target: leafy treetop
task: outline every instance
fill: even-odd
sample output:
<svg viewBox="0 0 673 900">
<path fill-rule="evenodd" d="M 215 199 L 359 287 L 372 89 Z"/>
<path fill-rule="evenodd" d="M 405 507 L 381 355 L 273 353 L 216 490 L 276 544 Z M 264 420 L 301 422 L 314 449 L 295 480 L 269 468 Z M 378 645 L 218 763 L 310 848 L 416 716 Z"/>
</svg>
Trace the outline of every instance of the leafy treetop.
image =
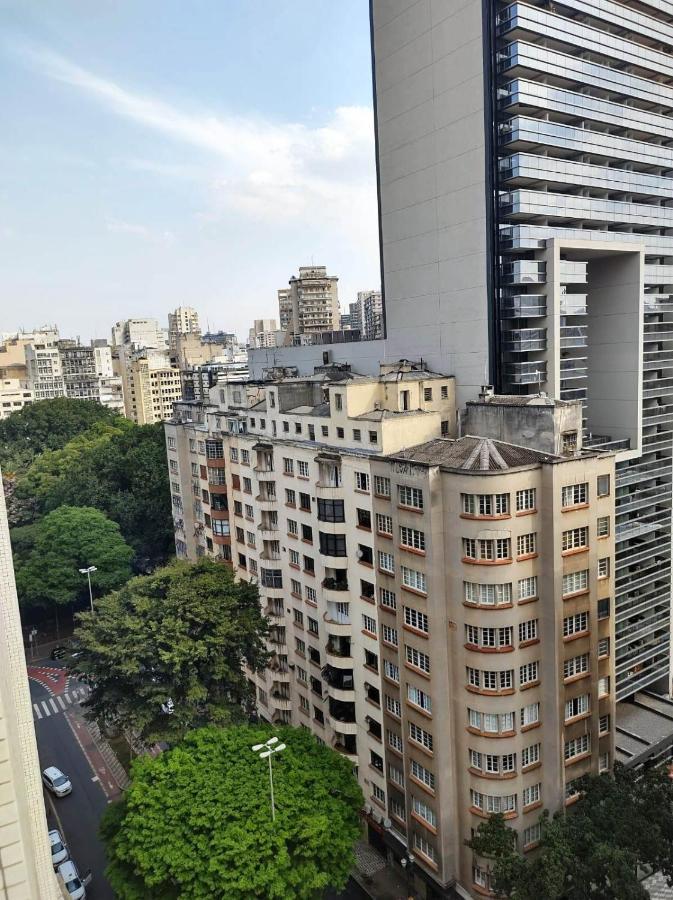
<svg viewBox="0 0 673 900">
<path fill-rule="evenodd" d="M 360 833 L 359 815 L 363 798 L 349 762 L 334 751 L 318 742 L 306 729 L 241 726 L 222 729 L 211 727 L 189 733 L 180 745 L 156 758 L 140 757 L 133 764 L 132 783 L 121 805 L 109 809 L 101 828 L 111 862 L 106 874 L 119 900 L 263 900 L 306 900 L 320 896 L 327 887 L 343 888 L 354 861 L 353 846 Z M 268 763 L 251 751 L 253 745 L 266 741 L 273 732 L 287 747 L 272 759 L 277 820 L 271 822 Z"/>
</svg>

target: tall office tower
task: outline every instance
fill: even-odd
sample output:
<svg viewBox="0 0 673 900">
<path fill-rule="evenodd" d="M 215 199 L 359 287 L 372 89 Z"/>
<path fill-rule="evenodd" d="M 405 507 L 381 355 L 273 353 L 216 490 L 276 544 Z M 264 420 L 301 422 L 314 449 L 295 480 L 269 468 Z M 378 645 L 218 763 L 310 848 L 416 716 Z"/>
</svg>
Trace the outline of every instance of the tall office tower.
<svg viewBox="0 0 673 900">
<path fill-rule="evenodd" d="M 26 344 L 25 351 L 26 364 L 28 375 L 28 384 L 33 393 L 35 401 L 66 396 L 65 385 L 59 350 L 56 342 L 36 343 Z"/>
<path fill-rule="evenodd" d="M 405 345 L 435 368 L 456 374 L 459 401 L 470 399 L 487 375 L 498 391 L 522 394 L 543 390 L 557 398 L 582 400 L 586 444 L 617 451 L 616 605 L 617 694 L 621 699 L 650 684 L 669 688 L 671 576 L 671 447 L 673 419 L 673 219 L 670 139 L 673 135 L 673 31 L 668 4 L 653 0 L 627 4 L 613 0 L 561 0 L 555 3 L 450 2 L 371 0 L 372 11 L 382 249 L 387 336 L 392 353 Z"/>
<path fill-rule="evenodd" d="M 280 326 L 287 332 L 289 344 L 297 340 L 299 335 L 313 335 L 340 330 L 340 315 L 337 284 L 338 276 L 327 275 L 327 269 L 323 266 L 299 267 L 299 274 L 290 278 L 289 289 L 278 290 Z"/>
<path fill-rule="evenodd" d="M 183 335 L 200 335 L 201 333 L 198 314 L 196 310 L 190 307 L 179 306 L 174 312 L 168 314 L 168 322 L 169 350 L 176 351 L 178 336 Z"/>
<path fill-rule="evenodd" d="M 166 335 L 159 325 L 156 319 L 146 318 L 136 318 L 118 321 L 112 328 L 112 347 L 119 347 L 126 345 L 138 348 L 153 348 L 162 349 L 167 347 Z"/>
<path fill-rule="evenodd" d="M 25 661 L 4 495 L 0 490 L 0 811 L 0 900 L 57 900 L 61 895 L 54 875 L 47 833 L 47 825 Z"/>
</svg>

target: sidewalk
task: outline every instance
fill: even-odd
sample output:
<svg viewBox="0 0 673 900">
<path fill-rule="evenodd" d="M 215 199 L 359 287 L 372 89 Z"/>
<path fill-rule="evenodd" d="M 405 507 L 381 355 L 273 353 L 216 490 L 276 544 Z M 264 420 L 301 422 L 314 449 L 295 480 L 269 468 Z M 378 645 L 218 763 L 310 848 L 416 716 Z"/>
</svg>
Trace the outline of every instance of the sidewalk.
<svg viewBox="0 0 673 900">
<path fill-rule="evenodd" d="M 410 889 L 406 880 L 403 876 L 398 875 L 397 871 L 387 863 L 386 859 L 365 841 L 359 841 L 355 846 L 356 866 L 351 875 L 361 888 L 374 900 L 406 900 L 417 897 L 415 893 Z"/>
</svg>

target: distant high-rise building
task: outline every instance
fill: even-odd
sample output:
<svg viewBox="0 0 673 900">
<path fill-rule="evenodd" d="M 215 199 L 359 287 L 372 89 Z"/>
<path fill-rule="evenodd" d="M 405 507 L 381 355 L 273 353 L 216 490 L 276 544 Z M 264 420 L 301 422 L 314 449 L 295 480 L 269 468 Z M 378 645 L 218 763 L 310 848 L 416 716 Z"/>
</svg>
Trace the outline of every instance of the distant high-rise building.
<svg viewBox="0 0 673 900">
<path fill-rule="evenodd" d="M 62 896 L 53 870 L 33 720 L 32 706 L 29 691 L 4 495 L 0 489 L 0 772 L 2 776 L 0 786 L 0 896 L 3 900 L 58 900 Z"/>
<path fill-rule="evenodd" d="M 361 339 L 366 341 L 383 339 L 384 335 L 384 319 L 382 293 L 379 291 L 366 291 L 364 292 L 359 292 L 357 304 L 360 310 L 359 327 L 361 331 Z"/>
<path fill-rule="evenodd" d="M 327 275 L 327 269 L 323 266 L 299 267 L 299 276 L 292 276 L 289 282 L 289 290 L 283 289 L 278 292 L 281 329 L 286 332 L 286 343 L 293 343 L 296 336 L 303 335 L 316 335 L 326 332 L 338 331 L 340 327 L 340 315 L 337 284 L 338 276 Z"/>
<path fill-rule="evenodd" d="M 248 343 L 251 348 L 265 348 L 279 346 L 282 342 L 282 332 L 279 333 L 278 323 L 276 319 L 257 319 L 249 331 L 249 338 Z"/>
<path fill-rule="evenodd" d="M 168 314 L 168 339 L 170 352 L 175 352 L 179 336 L 190 335 L 200 335 L 201 333 L 198 314 L 196 310 L 190 307 L 184 306 L 180 306 L 173 312 Z"/>
<path fill-rule="evenodd" d="M 131 346 L 135 348 L 154 348 L 159 349 L 167 347 L 167 334 L 159 325 L 158 320 L 151 318 L 133 318 L 117 322 L 112 328 L 112 347 L 119 347 L 123 345 Z"/>
<path fill-rule="evenodd" d="M 124 374 L 124 400 L 126 417 L 139 424 L 151 424 L 168 419 L 172 416 L 173 404 L 182 398 L 181 369 L 171 365 L 167 350 L 158 350 L 146 349 L 136 351 L 127 358 Z"/>
<path fill-rule="evenodd" d="M 57 342 L 50 342 L 46 343 L 30 343 L 25 346 L 25 355 L 28 378 L 28 382 L 36 401 L 66 396 L 65 384 L 64 380 L 60 354 Z"/>
<path fill-rule="evenodd" d="M 30 388 L 27 382 L 19 379 L 0 379 L 0 419 L 7 418 L 11 413 L 16 412 L 33 402 L 33 392 Z"/>
</svg>

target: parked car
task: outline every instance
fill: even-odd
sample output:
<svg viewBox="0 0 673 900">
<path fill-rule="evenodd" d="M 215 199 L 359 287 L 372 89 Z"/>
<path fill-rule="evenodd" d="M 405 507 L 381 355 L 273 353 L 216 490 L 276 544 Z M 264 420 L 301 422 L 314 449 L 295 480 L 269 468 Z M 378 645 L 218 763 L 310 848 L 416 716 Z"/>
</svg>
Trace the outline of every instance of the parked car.
<svg viewBox="0 0 673 900">
<path fill-rule="evenodd" d="M 58 874 L 62 880 L 68 896 L 74 900 L 83 900 L 86 896 L 86 890 L 83 881 L 80 876 L 74 861 L 70 860 L 59 865 L 57 870 Z"/>
<path fill-rule="evenodd" d="M 57 797 L 62 797 L 72 793 L 72 785 L 69 779 L 61 770 L 54 766 L 45 769 L 42 773 L 42 780 L 46 788 Z"/>
<path fill-rule="evenodd" d="M 62 863 L 68 860 L 69 856 L 69 852 L 59 831 L 54 829 L 48 832 L 49 839 L 51 848 L 52 862 L 55 868 Z"/>
<path fill-rule="evenodd" d="M 53 660 L 58 660 L 62 659 L 75 660 L 81 655 L 81 650 L 77 644 L 69 643 L 71 644 L 58 645 L 53 648 L 49 657 Z"/>
</svg>

